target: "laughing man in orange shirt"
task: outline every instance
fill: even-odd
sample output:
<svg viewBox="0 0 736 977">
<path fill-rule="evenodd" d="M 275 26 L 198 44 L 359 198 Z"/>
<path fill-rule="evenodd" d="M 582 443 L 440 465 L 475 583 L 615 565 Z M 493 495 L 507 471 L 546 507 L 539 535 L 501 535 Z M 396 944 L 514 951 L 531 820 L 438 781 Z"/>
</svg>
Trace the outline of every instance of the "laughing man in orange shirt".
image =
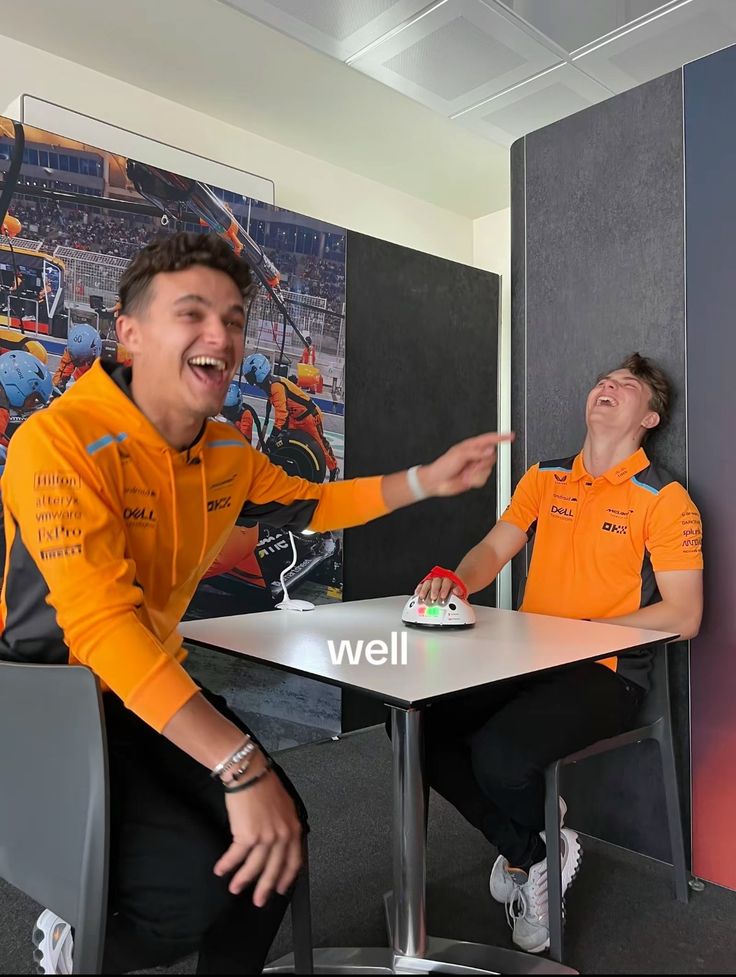
<svg viewBox="0 0 736 977">
<path fill-rule="evenodd" d="M 487 536 L 463 558 L 454 576 L 437 568 L 416 589 L 421 596 L 436 599 L 482 590 L 532 538 L 534 545 L 521 611 L 676 632 L 685 640 L 697 634 L 702 612 L 701 516 L 684 487 L 665 470 L 651 463 L 642 445 L 668 418 L 671 394 L 666 375 L 648 359 L 633 353 L 617 368 L 599 378 L 586 400 L 587 437 L 579 454 L 535 464 L 519 482 L 507 509 Z M 431 785 L 446 798 L 500 851 L 490 878 L 491 896 L 509 907 L 514 943 L 528 952 L 542 952 L 549 944 L 545 841 L 539 836 L 544 824 L 544 770 L 551 761 L 630 728 L 648 685 L 650 654 L 641 650 L 599 663 L 590 662 L 507 683 L 434 704 L 426 719 L 427 770 Z M 575 876 L 582 855 L 576 832 L 562 827 L 563 893 Z"/>
</svg>

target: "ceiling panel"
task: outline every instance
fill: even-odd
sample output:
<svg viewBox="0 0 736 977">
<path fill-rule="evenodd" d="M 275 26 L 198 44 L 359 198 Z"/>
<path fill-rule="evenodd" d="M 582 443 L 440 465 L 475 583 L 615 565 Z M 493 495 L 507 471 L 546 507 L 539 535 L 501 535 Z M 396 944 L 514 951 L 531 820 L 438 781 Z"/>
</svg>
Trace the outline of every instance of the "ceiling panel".
<svg viewBox="0 0 736 977">
<path fill-rule="evenodd" d="M 656 10 L 669 6 L 677 0 L 497 0 L 569 53 L 602 38 L 612 32 L 624 27 Z"/>
<path fill-rule="evenodd" d="M 508 146 L 517 138 L 601 101 L 611 95 L 608 90 L 569 64 L 563 64 L 505 93 L 495 97 L 457 118 L 458 122 L 479 134 Z"/>
<path fill-rule="evenodd" d="M 382 36 L 398 27 L 427 7 L 429 0 L 220 0 L 220 2 L 246 13 L 292 37 L 342 61 L 346 60 Z"/>
<path fill-rule="evenodd" d="M 446 115 L 451 115 L 477 103 L 561 61 L 559 55 L 546 47 L 509 15 L 478 0 L 446 0 L 407 27 L 382 42 L 351 63 L 354 67 L 399 91 Z"/>
<path fill-rule="evenodd" d="M 690 0 L 637 28 L 591 48 L 574 58 L 574 64 L 616 92 L 626 90 L 736 42 L 736 0 Z"/>
<path fill-rule="evenodd" d="M 515 138 L 736 41 L 736 0 L 220 0 L 319 50 L 348 62 L 351 67 L 491 140 L 506 146 Z"/>
</svg>

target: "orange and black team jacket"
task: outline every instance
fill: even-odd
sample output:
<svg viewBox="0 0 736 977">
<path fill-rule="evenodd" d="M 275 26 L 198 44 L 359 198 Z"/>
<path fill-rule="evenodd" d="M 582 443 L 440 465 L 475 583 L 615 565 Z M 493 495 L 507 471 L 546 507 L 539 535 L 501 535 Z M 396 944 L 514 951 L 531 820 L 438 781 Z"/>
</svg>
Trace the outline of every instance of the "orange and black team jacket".
<svg viewBox="0 0 736 977">
<path fill-rule="evenodd" d="M 291 381 L 285 378 L 279 378 L 271 383 L 270 400 L 274 408 L 274 426 L 279 429 L 288 427 L 290 422 L 300 422 L 311 416 L 319 417 L 321 412 L 310 396 L 303 390 Z"/>
<path fill-rule="evenodd" d="M 677 570 L 699 570 L 703 568 L 701 516 L 685 488 L 665 470 L 651 463 L 642 448 L 597 479 L 587 472 L 581 455 L 539 463 L 526 471 L 501 519 L 516 526 L 533 539 L 533 551 L 521 611 L 578 619 L 619 617 L 660 600 L 654 572 Z M 639 684 L 647 686 L 648 654 L 631 654 L 603 662 Z"/>
<path fill-rule="evenodd" d="M 177 627 L 201 577 L 216 558 L 239 516 L 277 527 L 323 531 L 361 524 L 386 513 L 380 476 L 318 485 L 286 474 L 248 444 L 232 424 L 208 420 L 195 444 L 181 453 L 170 446 L 132 402 L 128 389 L 130 370 L 97 362 L 63 398 L 27 420 L 11 440 L 2 488 L 7 552 L 0 610 L 4 624 L 0 654 L 6 660 L 85 664 L 133 711 L 159 731 L 198 688 L 181 665 L 185 655 Z"/>
</svg>

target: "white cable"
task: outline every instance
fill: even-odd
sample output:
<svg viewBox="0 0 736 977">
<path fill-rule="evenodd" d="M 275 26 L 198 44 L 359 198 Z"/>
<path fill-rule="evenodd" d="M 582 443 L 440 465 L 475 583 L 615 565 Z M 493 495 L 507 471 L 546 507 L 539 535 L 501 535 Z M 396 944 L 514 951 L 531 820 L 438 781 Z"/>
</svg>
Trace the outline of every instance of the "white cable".
<svg viewBox="0 0 736 977">
<path fill-rule="evenodd" d="M 282 572 L 280 576 L 280 580 L 283 592 L 283 601 L 287 602 L 290 600 L 286 586 L 285 579 L 285 574 L 296 565 L 297 559 L 297 552 L 294 535 L 290 530 L 289 535 L 291 541 L 293 556 L 293 560 Z"/>
</svg>

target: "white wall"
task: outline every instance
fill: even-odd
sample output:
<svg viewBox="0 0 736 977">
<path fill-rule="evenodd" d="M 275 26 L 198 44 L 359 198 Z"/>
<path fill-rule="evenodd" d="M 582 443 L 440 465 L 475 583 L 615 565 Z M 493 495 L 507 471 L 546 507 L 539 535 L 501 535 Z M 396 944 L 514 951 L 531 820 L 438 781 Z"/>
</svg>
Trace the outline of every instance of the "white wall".
<svg viewBox="0 0 736 977">
<path fill-rule="evenodd" d="M 473 220 L 440 208 L 329 163 L 222 122 L 177 103 L 39 49 L 0 35 L 0 113 L 23 93 L 29 93 L 192 152 L 274 179 L 277 205 L 377 237 L 468 264 L 473 262 Z"/>
<path fill-rule="evenodd" d="M 474 220 L 473 225 L 473 265 L 502 275 L 501 307 L 501 324 L 499 344 L 499 430 L 509 432 L 511 425 L 511 261 L 510 207 Z M 498 509 L 499 515 L 505 508 L 511 496 L 511 479 L 510 446 L 506 445 L 500 448 L 498 468 Z M 510 566 L 499 577 L 498 607 L 511 607 L 511 583 Z"/>
</svg>

